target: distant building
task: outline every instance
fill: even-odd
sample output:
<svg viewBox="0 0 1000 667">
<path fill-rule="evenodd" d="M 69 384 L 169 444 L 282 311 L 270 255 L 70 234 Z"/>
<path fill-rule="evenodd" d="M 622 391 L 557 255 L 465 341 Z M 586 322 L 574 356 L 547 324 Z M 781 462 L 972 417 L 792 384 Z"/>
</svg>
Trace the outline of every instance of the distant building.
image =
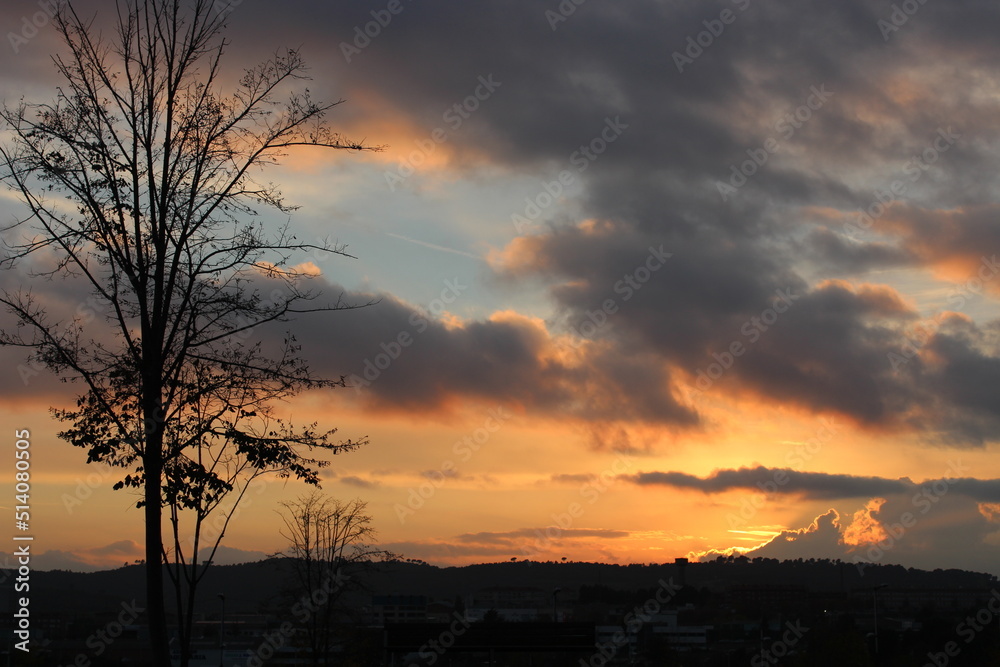
<svg viewBox="0 0 1000 667">
<path fill-rule="evenodd" d="M 678 622 L 679 610 L 669 609 L 644 619 L 643 624 L 633 627 L 627 627 L 620 625 L 598 625 L 596 629 L 598 645 L 615 649 L 615 655 L 621 658 L 634 655 L 652 641 L 682 650 L 707 647 L 714 629 L 713 625 L 683 625 Z"/>
<path fill-rule="evenodd" d="M 981 589 L 941 588 L 901 588 L 889 587 L 878 591 L 878 607 L 890 610 L 916 610 L 929 609 L 944 612 L 953 612 L 980 606 L 992 596 L 991 591 Z M 871 599 L 873 593 L 869 590 L 858 589 L 852 592 L 852 597 Z"/>
<path fill-rule="evenodd" d="M 682 588 L 686 586 L 686 570 L 689 564 L 688 558 L 682 557 L 678 557 L 673 561 L 678 570 L 679 574 L 679 583 Z"/>
<path fill-rule="evenodd" d="M 428 618 L 428 607 L 429 601 L 426 595 L 374 595 L 372 601 L 373 621 L 378 625 L 405 623 L 426 622 Z"/>
<path fill-rule="evenodd" d="M 453 619 L 453 615 L 456 611 L 454 605 L 443 602 L 429 602 L 426 608 L 426 618 L 427 622 L 436 623 L 449 622 Z"/>
</svg>

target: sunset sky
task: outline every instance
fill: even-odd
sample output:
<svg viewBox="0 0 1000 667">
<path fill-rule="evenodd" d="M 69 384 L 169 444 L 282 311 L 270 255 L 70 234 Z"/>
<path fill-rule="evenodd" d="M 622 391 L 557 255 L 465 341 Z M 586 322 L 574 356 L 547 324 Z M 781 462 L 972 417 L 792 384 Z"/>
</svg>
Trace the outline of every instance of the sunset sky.
<svg viewBox="0 0 1000 667">
<path fill-rule="evenodd" d="M 652 562 L 749 550 L 748 556 L 820 558 L 1000 572 L 1000 73 L 1000 5 L 993 1 L 729 0 L 684 1 L 322 2 L 243 0 L 230 6 L 228 63 L 233 75 L 284 47 L 300 47 L 311 69 L 313 97 L 346 101 L 328 118 L 335 130 L 386 149 L 378 154 L 300 150 L 266 174 L 299 209 L 287 220 L 301 239 L 337 239 L 358 259 L 303 255 L 323 292 L 357 302 L 379 299 L 369 308 L 299 318 L 291 326 L 317 373 L 351 377 L 354 387 L 304 395 L 281 410 L 371 441 L 363 450 L 334 458 L 322 488 L 336 498 L 365 500 L 386 548 L 439 565 L 518 559 Z M 142 558 L 142 518 L 132 495 L 110 489 L 123 473 L 85 464 L 85 453 L 58 439 L 49 408 L 72 402 L 74 386 L 20 370 L 22 351 L 1 349 L 0 409 L 11 463 L 15 428 L 32 430 L 33 514 L 39 568 L 95 569 Z M 17 0 L 0 9 L 0 75 L 5 102 L 51 100 L 59 83 L 49 57 L 61 47 L 39 4 Z M 253 488 L 225 539 L 225 560 L 253 559 L 285 548 L 276 508 L 307 491 L 304 484 L 271 479 Z M 0 288 L 24 285 L 69 309 L 79 301 L 79 285 L 31 280 L 24 268 L 0 273 Z M 0 203 L 5 225 L 25 212 L 7 191 Z M 104 2 L 76 3 L 102 25 L 111 19 Z"/>
</svg>

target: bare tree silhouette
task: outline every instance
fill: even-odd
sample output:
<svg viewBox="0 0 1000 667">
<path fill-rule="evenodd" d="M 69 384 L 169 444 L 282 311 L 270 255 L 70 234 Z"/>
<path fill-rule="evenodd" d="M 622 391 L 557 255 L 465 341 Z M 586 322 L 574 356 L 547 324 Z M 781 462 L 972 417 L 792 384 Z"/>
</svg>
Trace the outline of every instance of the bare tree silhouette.
<svg viewBox="0 0 1000 667">
<path fill-rule="evenodd" d="M 27 205 L 27 215 L 4 231 L 23 232 L 2 263 L 12 269 L 31 255 L 46 277 L 77 281 L 92 292 L 89 311 L 59 319 L 28 289 L 2 293 L 0 300 L 18 320 L 17 329 L 0 333 L 0 344 L 29 347 L 35 362 L 82 387 L 76 408 L 55 411 L 69 426 L 60 436 L 87 450 L 88 462 L 104 462 L 129 471 L 115 486 L 138 489 L 145 522 L 146 582 L 152 665 L 170 666 L 163 571 L 174 579 L 183 665 L 187 665 L 196 587 L 205 570 L 196 557 L 200 546 L 218 547 L 230 514 L 214 533 L 203 529 L 205 520 L 229 493 L 239 501 L 253 477 L 269 471 L 315 484 L 324 461 L 307 455 L 313 449 L 330 454 L 352 450 L 366 440 L 334 441 L 334 431 L 289 423 L 273 410 L 274 403 L 304 390 L 345 384 L 315 376 L 301 357 L 293 335 L 271 345 L 258 335 L 263 325 L 286 322 L 295 314 L 339 310 L 365 304 L 323 303 L 293 262 L 302 252 L 348 256 L 343 245 L 301 242 L 285 228 L 271 233 L 254 217 L 260 208 L 291 212 L 275 185 L 256 181 L 256 174 L 297 146 L 371 150 L 330 130 L 323 117 L 341 102 L 319 103 L 304 92 L 284 91 L 306 76 L 300 53 L 286 50 L 248 70 L 227 95 L 220 73 L 227 42 L 223 38 L 224 18 L 208 0 L 118 2 L 114 36 L 105 40 L 67 3 L 54 19 L 68 53 L 53 59 L 63 82 L 53 102 L 5 107 L 1 114 L 13 137 L 0 151 L 5 180 Z M 168 548 L 162 536 L 164 507 L 168 510 L 173 536 Z"/>
<path fill-rule="evenodd" d="M 347 501 L 326 497 L 315 491 L 292 502 L 281 503 L 286 510 L 281 513 L 286 529 L 282 534 L 290 543 L 289 552 L 293 560 L 293 568 L 299 588 L 314 602 L 316 607 L 304 623 L 313 665 L 328 665 L 332 645 L 332 632 L 337 610 L 336 600 L 346 591 L 349 576 L 346 571 L 350 567 L 369 562 L 394 558 L 393 554 L 374 545 L 375 532 L 369 515 L 365 514 L 367 503 L 359 499 Z"/>
</svg>

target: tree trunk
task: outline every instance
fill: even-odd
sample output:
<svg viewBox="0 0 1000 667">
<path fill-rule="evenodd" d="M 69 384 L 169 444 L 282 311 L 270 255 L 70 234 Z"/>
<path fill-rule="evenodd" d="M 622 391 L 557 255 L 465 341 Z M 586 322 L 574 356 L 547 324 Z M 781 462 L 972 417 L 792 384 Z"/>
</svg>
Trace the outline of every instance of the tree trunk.
<svg viewBox="0 0 1000 667">
<path fill-rule="evenodd" d="M 161 524 L 162 520 L 161 493 L 162 461 L 162 430 L 155 428 L 147 435 L 146 450 L 143 463 L 145 476 L 144 501 L 145 531 L 147 616 L 153 667 L 171 667 L 169 641 L 165 605 L 162 556 L 162 541 Z"/>
<path fill-rule="evenodd" d="M 144 499 L 147 603 L 147 613 L 152 664 L 153 667 L 172 667 L 166 611 L 162 538 L 162 486 L 164 447 L 162 392 L 162 373 L 153 373 L 153 369 L 162 369 L 159 354 L 150 354 L 150 340 L 154 337 L 144 328 L 143 343 L 147 366 L 143 371 L 143 379 L 141 399 L 143 422 L 144 447 L 142 460 L 144 471 Z"/>
<path fill-rule="evenodd" d="M 192 555 L 191 578 L 187 586 L 187 597 L 184 609 L 184 619 L 178 619 L 179 625 L 183 622 L 183 638 L 181 642 L 182 659 L 179 667 L 189 667 L 191 652 L 191 643 L 193 635 L 193 618 L 195 611 L 196 593 L 198 582 L 197 577 L 197 553 L 196 548 Z M 178 584 L 180 585 L 181 570 L 178 566 Z M 224 639 L 220 637 L 220 645 L 224 645 Z M 220 625 L 220 632 L 224 629 Z"/>
</svg>

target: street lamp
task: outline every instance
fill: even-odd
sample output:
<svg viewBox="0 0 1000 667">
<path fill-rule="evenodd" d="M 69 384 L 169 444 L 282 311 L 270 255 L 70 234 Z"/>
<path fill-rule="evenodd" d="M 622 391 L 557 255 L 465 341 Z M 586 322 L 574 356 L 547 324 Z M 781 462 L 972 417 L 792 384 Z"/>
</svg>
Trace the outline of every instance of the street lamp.
<svg viewBox="0 0 1000 667">
<path fill-rule="evenodd" d="M 224 643 L 225 621 L 225 594 L 218 594 L 217 596 L 221 601 L 221 614 L 220 621 L 219 644 L 219 667 L 224 667 Z"/>
</svg>

